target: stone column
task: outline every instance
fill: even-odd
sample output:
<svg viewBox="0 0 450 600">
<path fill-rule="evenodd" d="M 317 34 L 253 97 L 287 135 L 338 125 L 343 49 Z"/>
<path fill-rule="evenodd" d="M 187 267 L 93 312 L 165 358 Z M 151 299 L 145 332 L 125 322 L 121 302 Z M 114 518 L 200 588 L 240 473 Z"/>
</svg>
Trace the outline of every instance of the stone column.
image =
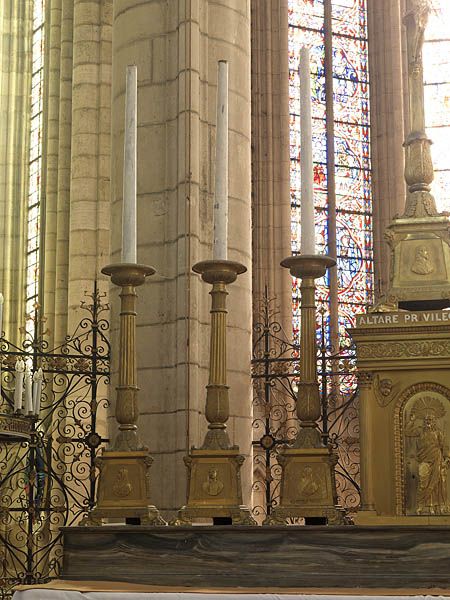
<svg viewBox="0 0 450 600">
<path fill-rule="evenodd" d="M 30 114 L 31 61 L 32 6 L 30 2 L 16 2 L 12 0 L 2 0 L 0 8 L 0 289 L 5 298 L 3 321 L 3 329 L 10 340 L 18 342 L 22 336 L 18 330 L 24 323 L 24 286 L 25 256 L 24 247 L 26 236 L 26 205 L 28 196 L 29 130 L 29 120 L 25 117 Z"/>
<path fill-rule="evenodd" d="M 54 327 L 56 343 L 61 343 L 65 335 L 69 334 L 67 326 L 68 314 L 69 240 L 70 192 L 71 164 L 72 95 L 73 53 L 73 3 L 62 2 L 61 29 L 61 41 L 59 82 L 60 90 L 58 149 L 58 200 L 55 266 L 55 320 Z"/>
<path fill-rule="evenodd" d="M 44 282 L 43 289 L 45 294 L 43 305 L 44 313 L 52 318 L 55 312 L 56 245 L 57 231 L 58 189 L 59 130 L 60 84 L 61 36 L 61 19 L 62 7 L 61 0 L 54 0 L 51 4 L 48 22 L 48 46 L 46 54 L 47 65 L 46 76 L 46 130 L 45 177 L 45 205 L 43 209 L 41 218 L 45 228 L 45 244 L 42 251 L 42 261 L 41 276 Z M 50 327 L 50 335 L 54 335 L 54 328 Z M 45 218 L 42 216 L 45 209 Z M 53 340 L 49 343 L 53 345 Z"/>
<path fill-rule="evenodd" d="M 80 317 L 77 310 L 83 291 L 92 292 L 94 279 L 98 277 L 102 266 L 109 262 L 110 150 L 111 32 L 112 0 L 75 0 L 73 18 L 73 50 L 71 156 L 69 243 L 69 278 L 68 285 L 69 331 Z"/>
<path fill-rule="evenodd" d="M 270 298 L 276 297 L 280 312 L 278 318 L 288 337 L 292 334 L 292 313 L 291 278 L 288 270 L 280 268 L 280 261 L 291 254 L 290 166 L 289 139 L 289 79 L 288 56 L 288 0 L 252 0 L 251 8 L 252 28 L 252 201 L 253 223 L 253 290 L 255 319 L 258 317 L 258 299 L 264 295 L 266 287 Z"/>
<path fill-rule="evenodd" d="M 49 18 L 49 27 L 46 80 L 47 98 L 46 124 L 45 183 L 45 214 L 42 215 L 44 231 L 43 260 L 42 276 L 44 280 L 44 289 L 43 312 L 48 319 L 48 328 L 51 336 L 50 343 L 54 345 L 60 344 L 68 333 L 68 312 L 70 212 L 71 170 L 73 48 L 73 27 L 74 3 L 56 0 L 51 3 Z M 78 300 L 74 298 L 75 305 Z"/>
<path fill-rule="evenodd" d="M 368 38 L 371 106 L 371 133 L 373 184 L 375 285 L 377 296 L 387 291 L 389 280 L 389 250 L 384 238 L 385 229 L 395 215 L 403 213 L 405 199 L 404 166 L 404 116 L 406 91 L 403 73 L 404 59 L 402 54 L 403 12 L 401 0 L 368 0 Z"/>
<path fill-rule="evenodd" d="M 137 326 L 138 374 L 141 413 L 139 429 L 155 460 L 152 470 L 152 501 L 162 509 L 175 509 L 186 500 L 186 474 L 183 459 L 192 445 L 200 446 L 207 428 L 203 412 L 208 371 L 209 341 L 209 296 L 199 277 L 191 272 L 192 264 L 212 257 L 212 222 L 217 64 L 218 59 L 229 60 L 230 90 L 229 134 L 230 150 L 229 258 L 251 266 L 250 170 L 250 0 L 219 0 L 215 2 L 148 0 L 116 0 L 114 4 L 113 34 L 112 177 L 112 261 L 120 256 L 125 72 L 126 65 L 136 63 L 138 73 L 138 261 L 155 266 L 157 274 L 140 289 Z M 251 447 L 251 401 L 249 372 L 251 341 L 251 270 L 230 289 L 228 330 L 229 340 L 229 375 L 231 416 L 228 429 L 232 443 L 239 443 L 242 453 L 249 454 Z M 117 296 L 113 296 L 113 322 L 117 321 Z"/>
</svg>

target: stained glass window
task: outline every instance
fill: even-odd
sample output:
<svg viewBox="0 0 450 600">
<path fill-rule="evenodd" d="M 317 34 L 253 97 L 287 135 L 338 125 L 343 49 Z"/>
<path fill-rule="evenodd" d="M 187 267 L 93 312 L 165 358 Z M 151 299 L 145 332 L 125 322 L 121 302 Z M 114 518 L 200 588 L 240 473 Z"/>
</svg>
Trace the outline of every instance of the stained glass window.
<svg viewBox="0 0 450 600">
<path fill-rule="evenodd" d="M 35 307 L 38 300 L 39 286 L 40 238 L 40 214 L 42 187 L 42 148 L 44 73 L 45 13 L 45 0 L 33 0 L 32 66 L 30 146 L 29 157 L 29 180 L 27 214 L 27 235 L 26 286 L 25 295 L 27 315 L 34 315 Z M 33 334 L 34 324 L 33 320 L 27 320 L 27 330 Z"/>
<path fill-rule="evenodd" d="M 432 9 L 425 34 L 425 41 L 423 50 L 426 116 L 427 133 L 433 144 L 431 148 L 435 172 L 435 179 L 433 183 L 432 191 L 436 199 L 438 211 L 450 211 L 450 156 L 449 147 L 450 127 L 450 0 L 433 0 Z"/>
<path fill-rule="evenodd" d="M 337 272 L 328 274 L 318 285 L 318 302 L 326 316 L 328 343 L 344 348 L 350 343 L 345 329 L 354 324 L 356 315 L 372 302 L 373 284 L 371 173 L 369 138 L 369 90 L 367 42 L 366 0 L 289 0 L 290 119 L 291 127 L 290 147 L 291 169 L 292 245 L 294 253 L 300 251 L 300 231 L 301 181 L 300 169 L 299 78 L 298 73 L 300 48 L 304 45 L 310 46 L 312 87 L 314 187 L 316 238 L 316 252 L 337 256 Z M 300 290 L 298 281 L 293 281 L 294 334 L 298 335 Z"/>
</svg>

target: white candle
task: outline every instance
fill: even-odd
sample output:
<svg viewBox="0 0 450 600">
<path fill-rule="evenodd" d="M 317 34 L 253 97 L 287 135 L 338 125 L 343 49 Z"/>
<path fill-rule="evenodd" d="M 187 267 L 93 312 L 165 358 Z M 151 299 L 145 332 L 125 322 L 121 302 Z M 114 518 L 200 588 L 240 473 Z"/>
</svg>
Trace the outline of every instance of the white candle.
<svg viewBox="0 0 450 600">
<path fill-rule="evenodd" d="M 36 416 L 39 416 L 40 410 L 40 405 L 42 388 L 43 376 L 42 368 L 39 368 L 37 372 L 34 373 L 33 378 L 33 411 Z"/>
<path fill-rule="evenodd" d="M 216 145 L 215 178 L 214 219 L 214 231 L 213 258 L 216 260 L 227 260 L 228 216 L 228 65 L 226 61 L 221 60 L 218 64 L 217 112 L 216 129 Z"/>
<path fill-rule="evenodd" d="M 137 263 L 137 253 L 136 242 L 137 238 L 136 217 L 136 174 L 137 152 L 137 69 L 136 65 L 129 65 L 126 69 L 125 125 L 124 138 L 124 155 L 123 188 L 122 227 L 122 262 L 127 263 Z"/>
<path fill-rule="evenodd" d="M 309 49 L 303 46 L 300 51 L 300 63 L 299 67 L 300 89 L 300 117 L 301 139 L 301 151 L 300 155 L 301 163 L 301 253 L 307 255 L 311 255 L 315 254 L 315 235 L 314 212 L 313 183 L 312 133 L 310 63 Z"/>
<path fill-rule="evenodd" d="M 32 391 L 32 375 L 30 365 L 27 363 L 25 370 L 24 381 L 24 413 L 28 414 L 33 412 Z"/>
<path fill-rule="evenodd" d="M 14 411 L 22 410 L 23 379 L 24 377 L 25 365 L 24 361 L 21 359 L 17 359 L 15 366 L 15 379 L 14 402 Z"/>
</svg>

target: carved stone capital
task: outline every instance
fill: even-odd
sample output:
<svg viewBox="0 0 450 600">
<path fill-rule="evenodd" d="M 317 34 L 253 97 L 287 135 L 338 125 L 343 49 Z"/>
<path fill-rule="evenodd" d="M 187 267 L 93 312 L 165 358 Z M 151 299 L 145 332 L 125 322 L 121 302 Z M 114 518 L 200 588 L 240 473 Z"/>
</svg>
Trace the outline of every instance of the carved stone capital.
<svg viewBox="0 0 450 600">
<path fill-rule="evenodd" d="M 358 370 L 357 374 L 358 382 L 358 386 L 362 388 L 369 388 L 372 386 L 374 377 L 373 373 L 368 371 L 362 371 Z"/>
</svg>

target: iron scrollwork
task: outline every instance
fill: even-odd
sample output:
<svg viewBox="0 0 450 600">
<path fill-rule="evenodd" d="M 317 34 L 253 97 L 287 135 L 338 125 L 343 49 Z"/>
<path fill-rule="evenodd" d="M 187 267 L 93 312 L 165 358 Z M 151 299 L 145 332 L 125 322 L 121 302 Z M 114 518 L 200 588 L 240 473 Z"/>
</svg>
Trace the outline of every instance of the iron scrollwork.
<svg viewBox="0 0 450 600">
<path fill-rule="evenodd" d="M 48 331 L 43 331 L 43 318 L 32 336 L 23 328 L 24 339 L 20 347 L 2 337 L 0 341 L 0 362 L 2 369 L 0 412 L 11 415 L 13 411 L 14 368 L 17 358 L 33 361 L 33 371 L 41 366 L 44 376 L 39 417 L 27 417 L 32 420 L 30 440 L 18 442 L 0 439 L 0 598 L 9 598 L 15 585 L 42 583 L 59 575 L 62 558 L 62 541 L 59 527 L 77 524 L 94 505 L 97 476 L 95 460 L 101 448 L 106 442 L 106 389 L 110 376 L 110 345 L 108 337 L 109 323 L 106 317 L 109 307 L 95 285 L 94 290 L 80 305 L 86 315 L 81 319 L 72 335 L 66 337 L 61 345 L 51 349 L 47 339 Z M 39 321 L 38 308 L 33 318 Z"/>
<path fill-rule="evenodd" d="M 276 298 L 270 299 L 266 294 L 260 302 L 258 314 L 253 331 L 254 336 L 252 366 L 253 396 L 253 462 L 254 472 L 253 495 L 253 516 L 261 522 L 279 502 L 281 469 L 277 458 L 283 447 L 287 447 L 294 441 L 299 427 L 296 415 L 296 396 L 299 379 L 301 354 L 299 345 L 290 342 L 277 319 Z M 339 458 L 336 468 L 336 481 L 340 505 L 350 513 L 356 510 L 360 502 L 359 483 L 359 423 L 358 396 L 355 373 L 355 353 L 353 347 L 345 347 L 335 351 L 326 344 L 326 325 L 323 319 L 318 332 L 319 339 L 318 370 L 322 402 L 321 431 L 324 444 L 332 446 Z"/>
</svg>

